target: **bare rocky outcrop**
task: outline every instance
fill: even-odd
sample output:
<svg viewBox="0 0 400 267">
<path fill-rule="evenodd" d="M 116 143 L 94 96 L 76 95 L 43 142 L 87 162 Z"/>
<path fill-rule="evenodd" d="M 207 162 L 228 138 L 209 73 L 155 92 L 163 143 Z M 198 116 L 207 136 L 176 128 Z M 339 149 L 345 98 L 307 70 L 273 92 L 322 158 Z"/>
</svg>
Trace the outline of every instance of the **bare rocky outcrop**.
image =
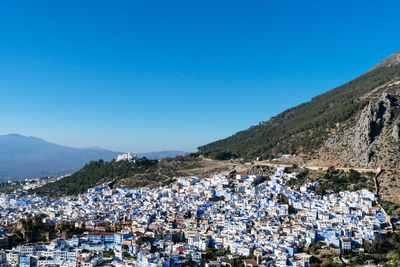
<svg viewBox="0 0 400 267">
<path fill-rule="evenodd" d="M 377 136 L 382 132 L 384 128 L 390 125 L 392 117 L 392 109 L 394 105 L 394 99 L 392 96 L 385 92 L 377 102 L 372 101 L 363 109 L 354 130 L 354 136 L 353 140 L 350 140 L 350 144 L 356 158 L 358 158 L 358 163 L 363 167 L 367 167 L 374 152 L 371 145 Z"/>
<path fill-rule="evenodd" d="M 367 95 L 361 97 L 361 101 L 369 100 L 364 107 L 357 115 L 346 122 L 338 125 L 334 130 L 330 129 L 330 135 L 320 147 L 310 155 L 307 155 L 308 159 L 306 163 L 312 166 L 334 166 L 352 168 L 378 169 L 379 168 L 385 170 L 384 174 L 379 177 L 381 188 L 380 194 L 382 199 L 400 203 L 400 188 L 399 184 L 400 172 L 400 83 L 396 81 L 387 84 L 375 90 Z"/>
<path fill-rule="evenodd" d="M 386 167 L 394 165 L 399 161 L 398 155 L 394 148 L 400 139 L 400 118 L 393 115 L 399 113 L 399 107 L 396 100 L 400 97 L 396 94 L 391 94 L 384 91 L 380 96 L 370 100 L 353 122 L 349 122 L 349 124 L 328 138 L 316 154 L 318 159 L 324 161 L 341 166 L 356 168 L 371 168 Z"/>
<path fill-rule="evenodd" d="M 392 136 L 392 140 L 395 142 L 399 142 L 400 134 L 400 129 L 399 125 L 396 124 L 393 128 L 391 138 Z"/>
</svg>

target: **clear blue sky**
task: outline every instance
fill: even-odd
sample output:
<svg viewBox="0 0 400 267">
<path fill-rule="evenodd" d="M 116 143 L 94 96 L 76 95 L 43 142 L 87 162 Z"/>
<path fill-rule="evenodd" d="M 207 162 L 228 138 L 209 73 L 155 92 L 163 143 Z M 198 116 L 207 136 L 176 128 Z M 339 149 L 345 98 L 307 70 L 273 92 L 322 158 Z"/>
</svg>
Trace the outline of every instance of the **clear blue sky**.
<svg viewBox="0 0 400 267">
<path fill-rule="evenodd" d="M 290 107 L 309 100 L 314 96 L 341 84 L 361 74 L 386 57 L 400 49 L 399 1 L 186 1 L 0 1 L 0 134 L 15 133 L 43 138 L 56 143 L 76 147 L 100 146 L 111 150 L 140 152 L 169 149 L 194 150 L 198 146 L 230 135 L 268 118 Z"/>
</svg>

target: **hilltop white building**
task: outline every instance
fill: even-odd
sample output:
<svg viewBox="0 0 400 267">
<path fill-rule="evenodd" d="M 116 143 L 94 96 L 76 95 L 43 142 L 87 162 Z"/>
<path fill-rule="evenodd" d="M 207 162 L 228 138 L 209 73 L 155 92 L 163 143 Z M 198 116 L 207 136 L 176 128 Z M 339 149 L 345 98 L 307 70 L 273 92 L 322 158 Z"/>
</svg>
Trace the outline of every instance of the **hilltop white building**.
<svg viewBox="0 0 400 267">
<path fill-rule="evenodd" d="M 117 160 L 115 161 L 127 160 L 129 161 L 136 160 L 137 156 L 136 154 L 131 153 L 127 153 L 125 154 L 121 154 L 117 156 Z"/>
</svg>

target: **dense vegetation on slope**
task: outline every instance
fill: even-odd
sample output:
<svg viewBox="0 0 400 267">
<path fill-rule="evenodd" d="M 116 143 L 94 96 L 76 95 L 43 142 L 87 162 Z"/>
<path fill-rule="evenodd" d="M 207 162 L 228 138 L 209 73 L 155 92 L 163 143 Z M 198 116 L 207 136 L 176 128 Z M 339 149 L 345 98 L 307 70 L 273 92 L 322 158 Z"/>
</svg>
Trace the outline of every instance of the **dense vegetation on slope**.
<svg viewBox="0 0 400 267">
<path fill-rule="evenodd" d="M 198 148 L 201 153 L 207 156 L 226 159 L 237 156 L 246 157 L 254 157 L 258 156 L 271 157 L 281 153 L 297 153 L 301 151 L 309 151 L 318 147 L 325 139 L 328 135 L 330 130 L 336 127 L 336 123 L 341 123 L 351 118 L 365 106 L 366 102 L 361 100 L 360 97 L 378 87 L 400 76 L 400 65 L 391 67 L 377 68 L 343 85 L 325 93 L 315 97 L 311 101 L 287 110 L 272 118 L 268 122 L 263 122 L 244 131 L 239 132 L 232 136 L 200 147 Z"/>
<path fill-rule="evenodd" d="M 400 218 L 400 205 L 391 201 L 383 200 L 385 201 L 381 201 L 381 205 L 390 216 Z"/>
<path fill-rule="evenodd" d="M 88 189 L 103 183 L 113 181 L 120 186 L 139 187 L 143 186 L 170 183 L 173 176 L 185 175 L 177 170 L 176 165 L 179 165 L 179 157 L 173 161 L 172 160 L 160 162 L 157 160 L 149 160 L 145 158 L 132 162 L 123 160 L 118 162 L 114 160 L 110 162 L 106 162 L 102 160 L 97 161 L 93 161 L 77 172 L 69 176 L 52 183 L 48 183 L 44 186 L 36 189 L 31 193 L 35 192 L 40 195 L 54 196 L 75 195 L 86 192 Z"/>
<path fill-rule="evenodd" d="M 21 188 L 21 184 L 17 182 L 13 183 L 4 182 L 0 182 L 0 194 L 2 193 L 9 194 L 20 188 Z"/>
<path fill-rule="evenodd" d="M 367 189 L 374 193 L 375 188 L 373 179 L 374 173 L 362 174 L 354 170 L 347 172 L 335 169 L 332 167 L 324 172 L 320 173 L 307 170 L 301 172 L 297 175 L 297 179 L 293 179 L 288 182 L 288 186 L 301 186 L 309 182 L 318 183 L 318 186 L 314 189 L 317 194 L 322 195 L 333 193 L 338 193 L 342 191 L 354 191 L 362 189 Z"/>
</svg>

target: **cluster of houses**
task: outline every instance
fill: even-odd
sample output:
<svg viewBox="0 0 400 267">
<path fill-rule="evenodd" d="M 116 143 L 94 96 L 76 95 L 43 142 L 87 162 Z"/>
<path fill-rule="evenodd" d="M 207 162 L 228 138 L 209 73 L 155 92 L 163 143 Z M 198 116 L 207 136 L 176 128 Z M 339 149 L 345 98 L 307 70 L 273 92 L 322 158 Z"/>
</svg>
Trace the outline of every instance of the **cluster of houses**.
<svg viewBox="0 0 400 267">
<path fill-rule="evenodd" d="M 257 261 L 247 261 L 247 265 L 268 266 L 272 264 L 279 266 L 309 266 L 311 255 L 299 252 L 300 248 L 309 246 L 319 241 L 339 250 L 358 250 L 364 242 L 371 242 L 382 233 L 382 222 L 381 213 L 373 205 L 376 196 L 367 190 L 348 191 L 322 196 L 317 195 L 312 189 L 317 184 L 306 184 L 299 188 L 286 186 L 286 181 L 297 178 L 295 173 L 288 173 L 283 167 L 277 169 L 274 175 L 268 178 L 252 175 L 238 175 L 230 178 L 222 175 L 208 179 L 200 179 L 196 177 L 179 177 L 176 183 L 165 187 L 130 189 L 124 188 L 110 189 L 107 184 L 88 190 L 85 194 L 61 198 L 55 201 L 48 198 L 31 195 L 18 196 L 14 194 L 0 195 L 0 225 L 9 226 L 15 224 L 28 213 L 48 215 L 44 220 L 49 223 L 73 223 L 76 227 L 84 225 L 87 230 L 82 236 L 65 239 L 54 239 L 49 245 L 41 246 L 33 244 L 18 246 L 0 253 L 0 266 L 43 266 L 47 264 L 55 266 L 94 266 L 103 262 L 103 253 L 112 252 L 112 264 L 116 266 L 178 266 L 190 264 L 199 265 L 206 251 L 210 248 L 229 251 L 230 257 L 239 256 L 250 257 L 256 255 Z M 106 231 L 105 224 L 114 226 L 115 232 Z"/>
<path fill-rule="evenodd" d="M 65 266 L 74 267 L 78 266 L 87 267 L 93 267 L 103 263 L 103 256 L 102 252 L 85 251 L 82 247 L 79 247 L 79 240 L 81 239 L 76 237 L 69 240 L 56 239 L 51 241 L 49 245 L 23 244 L 17 246 L 9 250 L 2 250 L 0 257 L 0 265 L 5 266 L 16 266 L 27 267 L 34 266 L 38 267 L 53 266 Z"/>
<path fill-rule="evenodd" d="M 8 247 L 9 241 L 8 236 L 7 236 L 4 228 L 0 226 L 0 248 L 4 248 Z"/>
</svg>

